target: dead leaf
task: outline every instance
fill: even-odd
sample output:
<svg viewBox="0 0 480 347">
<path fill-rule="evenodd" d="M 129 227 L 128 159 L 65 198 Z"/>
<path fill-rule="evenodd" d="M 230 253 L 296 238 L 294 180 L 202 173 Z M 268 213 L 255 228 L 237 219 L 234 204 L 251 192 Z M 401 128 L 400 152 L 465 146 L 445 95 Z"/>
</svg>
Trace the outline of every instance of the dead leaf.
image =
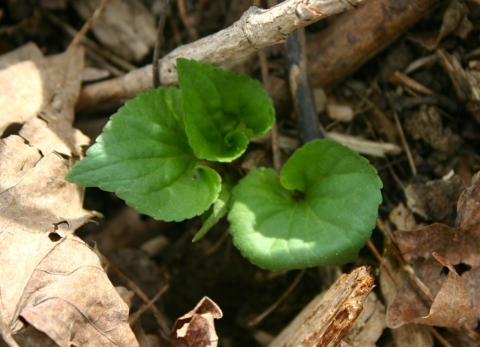
<svg viewBox="0 0 480 347">
<path fill-rule="evenodd" d="M 387 307 L 389 307 L 393 301 L 397 292 L 402 293 L 390 276 L 391 273 L 397 282 L 404 283 L 407 281 L 407 276 L 405 272 L 401 267 L 397 258 L 393 254 L 392 248 L 395 247 L 388 241 L 385 246 L 385 251 L 383 257 L 385 265 L 380 268 L 380 288 Z M 433 347 L 434 343 L 433 338 L 427 327 L 423 325 L 413 324 L 405 324 L 403 325 L 391 330 L 394 341 L 396 347 L 407 347 L 416 346 Z M 389 271 L 386 270 L 388 267 Z"/>
<path fill-rule="evenodd" d="M 436 223 L 414 231 L 397 231 L 393 234 L 403 257 L 414 269 L 417 276 L 429 289 L 432 295 L 436 296 L 431 308 L 430 301 L 421 294 L 419 290 L 408 281 L 402 281 L 398 289 L 394 300 L 387 310 L 387 323 L 389 327 L 397 327 L 409 322 L 420 322 L 433 325 L 455 327 L 472 318 L 472 311 L 477 320 L 480 316 L 477 291 L 480 285 L 478 276 L 480 265 L 480 210 L 477 205 L 480 198 L 480 172 L 474 176 L 474 184 L 461 197 L 458 204 L 460 213 L 460 207 L 466 205 L 460 217 L 461 222 L 459 228 L 452 228 L 440 223 Z M 472 268 L 458 277 L 453 266 L 463 263 Z M 442 271 L 444 265 L 451 270 L 446 278 Z"/>
<path fill-rule="evenodd" d="M 452 33 L 464 40 L 473 28 L 472 23 L 468 20 L 467 16 L 469 12 L 468 7 L 465 3 L 458 0 L 452 0 L 444 13 L 441 26 L 438 31 L 416 36 L 411 36 L 411 39 L 423 45 L 427 50 L 435 50 L 443 38 Z"/>
<path fill-rule="evenodd" d="M 215 330 L 213 319 L 218 319 L 222 318 L 223 314 L 217 304 L 207 297 L 204 297 L 195 307 L 194 309 L 183 316 L 177 319 L 171 333 L 171 337 L 173 346 L 190 347 L 216 347 L 218 344 L 218 337 Z"/>
<path fill-rule="evenodd" d="M 389 214 L 389 220 L 396 226 L 398 230 L 412 230 L 417 228 L 417 224 L 414 217 L 412 212 L 407 208 L 405 207 L 403 203 L 399 203 Z"/>
<path fill-rule="evenodd" d="M 36 329 L 30 325 L 25 330 L 22 334 L 16 334 L 15 339 L 21 347 L 58 347 L 58 345 L 44 333 Z M 0 344 L 1 347 L 5 347 L 4 346 Z M 4 345 L 7 346 L 9 345 Z"/>
<path fill-rule="evenodd" d="M 141 1 L 135 0 L 126 1 L 118 0 L 109 0 L 99 17 L 92 23 L 92 30 L 95 35 L 103 45 L 111 49 L 115 53 L 129 61 L 140 61 L 149 53 L 155 42 L 156 38 L 156 26 L 155 19 L 151 12 L 147 10 Z M 99 2 L 96 0 L 75 0 L 70 2 L 79 14 L 85 21 L 90 19 Z"/>
<path fill-rule="evenodd" d="M 469 295 L 462 280 L 450 262 L 445 258 L 434 252 L 433 257 L 438 260 L 441 264 L 449 269 L 449 273 L 442 287 L 436 296 L 431 308 L 428 316 L 416 318 L 411 321 L 413 323 L 430 325 L 434 326 L 451 327 L 458 327 L 468 321 L 476 318 Z"/>
<path fill-rule="evenodd" d="M 29 323 L 46 334 L 60 346 L 134 346 L 138 345 L 128 323 L 128 309 L 109 281 L 98 256 L 91 248 L 73 234 L 76 229 L 98 213 L 83 209 L 83 189 L 64 181 L 65 176 L 72 164 L 72 155 L 80 156 L 80 147 L 88 143 L 88 139 L 71 125 L 73 118 L 73 108 L 80 86 L 80 75 L 83 65 L 83 49 L 75 48 L 62 54 L 41 59 L 34 53 L 35 61 L 27 60 L 0 70 L 0 90 L 7 92 L 0 94 L 0 123 L 3 129 L 17 122 L 21 127 L 18 135 L 11 135 L 0 140 L 0 258 L 0 328 L 5 341 L 11 346 L 17 346 L 10 334 L 22 332 Z M 14 89 L 8 89 L 9 78 L 15 78 L 17 72 L 25 84 L 13 83 Z"/>
<path fill-rule="evenodd" d="M 422 141 L 433 148 L 436 151 L 442 154 L 445 158 L 454 154 L 458 149 L 462 142 L 461 138 L 449 128 L 444 127 L 441 115 L 435 106 L 422 105 L 419 110 L 414 116 L 406 119 L 404 125 L 406 130 L 413 139 Z"/>
<path fill-rule="evenodd" d="M 447 52 L 443 49 L 438 49 L 436 53 L 442 66 L 449 76 L 455 89 L 458 98 L 462 101 L 466 101 L 466 107 L 468 112 L 470 112 L 475 120 L 480 124 L 480 74 L 476 71 L 472 69 L 463 69 L 458 57 L 455 56 Z"/>
<path fill-rule="evenodd" d="M 420 183 L 416 183 L 408 185 L 405 190 L 405 194 L 407 201 L 407 206 L 415 213 L 428 220 L 443 222 L 453 222 L 456 210 L 456 202 L 466 186 L 460 176 L 455 175 L 449 181 L 441 180 L 436 180 L 430 181 L 425 184 Z M 398 228 L 401 229 L 413 229 L 412 228 Z"/>
</svg>

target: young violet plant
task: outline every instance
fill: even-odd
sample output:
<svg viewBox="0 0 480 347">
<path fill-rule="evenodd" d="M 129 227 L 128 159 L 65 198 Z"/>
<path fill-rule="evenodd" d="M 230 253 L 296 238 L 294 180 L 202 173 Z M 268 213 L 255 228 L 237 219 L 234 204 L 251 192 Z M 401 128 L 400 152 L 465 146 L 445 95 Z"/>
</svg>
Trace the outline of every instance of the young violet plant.
<svg viewBox="0 0 480 347">
<path fill-rule="evenodd" d="M 88 149 L 86 158 L 75 164 L 65 179 L 81 186 L 96 186 L 104 190 L 113 191 L 139 212 L 166 221 L 181 221 L 204 213 L 206 218 L 194 241 L 204 236 L 208 229 L 227 213 L 235 246 L 253 263 L 265 269 L 295 269 L 320 265 L 337 265 L 352 261 L 371 234 L 381 199 L 380 191 L 382 184 L 375 169 L 355 151 L 330 140 L 315 140 L 296 151 L 283 167 L 279 176 L 272 168 L 260 168 L 252 171 L 232 188 L 231 182 L 224 182 L 218 173 L 201 161 L 230 162 L 244 153 L 251 138 L 265 134 L 275 122 L 273 103 L 258 81 L 251 80 L 248 76 L 230 72 L 191 60 L 178 59 L 179 88 L 160 88 L 143 93 L 128 102 L 113 115 L 94 145 Z"/>
</svg>

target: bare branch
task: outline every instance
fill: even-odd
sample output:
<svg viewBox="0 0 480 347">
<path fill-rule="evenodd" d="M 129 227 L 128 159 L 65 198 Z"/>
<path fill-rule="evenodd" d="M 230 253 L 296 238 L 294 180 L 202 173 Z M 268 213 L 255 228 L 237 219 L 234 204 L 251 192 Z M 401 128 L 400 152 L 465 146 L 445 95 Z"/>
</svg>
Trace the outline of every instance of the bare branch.
<svg viewBox="0 0 480 347">
<path fill-rule="evenodd" d="M 213 65 L 222 65 L 244 57 L 264 47 L 283 42 L 296 30 L 329 16 L 352 9 L 371 0 L 288 0 L 267 10 L 252 6 L 244 13 L 240 19 L 228 28 L 194 42 L 177 48 L 160 60 L 161 85 L 173 85 L 177 83 L 176 58 L 183 57 L 209 63 Z M 83 87 L 76 107 L 82 109 L 89 108 L 104 102 L 119 102 L 124 101 L 147 89 L 152 87 L 152 66 L 148 65 L 116 78 Z"/>
</svg>

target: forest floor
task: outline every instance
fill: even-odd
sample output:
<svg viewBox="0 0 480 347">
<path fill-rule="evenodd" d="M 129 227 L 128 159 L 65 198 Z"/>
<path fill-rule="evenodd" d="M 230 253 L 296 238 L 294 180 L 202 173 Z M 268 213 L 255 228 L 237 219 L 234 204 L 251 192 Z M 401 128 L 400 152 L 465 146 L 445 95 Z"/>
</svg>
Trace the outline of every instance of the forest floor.
<svg viewBox="0 0 480 347">
<path fill-rule="evenodd" d="M 16 327 L 34 325 L 26 312 L 41 285 L 31 285 L 40 260 L 26 251 L 15 254 L 6 233 L 27 233 L 28 228 L 59 226 L 66 219 L 76 235 L 103 255 L 111 282 L 132 292 L 130 314 L 143 310 L 139 322 L 132 325 L 141 346 L 170 346 L 167 336 L 176 319 L 190 311 L 206 295 L 223 311 L 223 317 L 214 321 L 220 347 L 268 346 L 308 303 L 321 293 L 327 291 L 339 276 L 367 265 L 376 285 L 364 305 L 364 313 L 343 340 L 352 346 L 477 346 L 480 342 L 480 330 L 476 328 L 480 313 L 480 189 L 476 173 L 480 171 L 480 3 L 476 0 L 461 1 L 403 0 L 374 0 L 353 10 L 331 16 L 305 27 L 307 71 L 320 131 L 358 151 L 376 168 L 384 186 L 377 224 L 367 245 L 362 248 L 356 261 L 342 266 L 324 266 L 300 270 L 271 272 L 252 265 L 233 245 L 226 218 L 221 219 L 201 241 L 190 242 L 203 223 L 199 216 L 179 223 L 159 221 L 135 211 L 113 193 L 94 188 L 59 193 L 47 182 L 63 180 L 67 169 L 62 167 L 59 174 L 31 176 L 31 184 L 20 189 L 20 170 L 41 170 L 28 148 L 37 148 L 44 162 L 50 151 L 72 164 L 88 149 L 86 135 L 92 145 L 112 114 L 125 102 L 121 97 L 87 103 L 96 97 L 78 89 L 112 80 L 151 63 L 162 0 L 109 1 L 86 35 L 90 43 L 76 35 L 100 2 L 75 0 L 14 0 L 0 10 L 0 54 L 8 55 L 32 41 L 37 47 L 0 62 L 0 162 L 0 238 L 0 288 L 16 288 L 12 298 L 0 291 L 0 300 L 18 300 L 13 313 L 0 305 L 1 331 L 22 332 Z M 278 134 L 273 148 L 270 135 L 252 140 L 246 153 L 227 167 L 241 176 L 260 166 L 273 167 L 276 154 L 284 164 L 306 136 L 298 127 L 299 100 L 292 100 L 286 46 L 280 42 L 223 66 L 261 81 L 271 97 L 276 111 Z M 228 28 L 252 5 L 252 0 L 179 0 L 170 2 L 160 49 L 160 58 L 178 47 Z M 47 59 L 66 51 L 75 36 L 85 48 L 85 58 L 65 69 L 63 60 Z M 46 337 L 28 329 L 26 334 L 13 334 L 20 346 L 47 346 Z M 49 80 L 50 92 L 35 87 L 36 73 Z M 97 289 L 93 280 L 87 280 L 84 294 Z M 37 61 L 38 73 L 19 62 Z M 15 264 L 29 258 L 33 264 L 18 270 Z M 142 310 L 147 300 L 157 297 L 153 309 Z M 54 129 L 55 136 L 43 130 L 33 119 Z M 56 121 L 62 113 L 74 128 Z M 29 252 L 42 249 L 33 237 Z M 48 214 L 38 206 L 49 206 L 55 200 L 54 206 Z M 266 9 L 273 3 L 267 0 L 256 3 Z M 14 224 L 26 216 L 28 221 L 13 229 Z M 25 157 L 20 165 L 11 158 Z M 53 104 L 63 94 L 59 108 Z M 59 218 L 47 222 L 56 212 Z M 69 85 L 65 79 L 79 81 Z M 190 342 L 184 346 L 201 346 Z"/>
</svg>

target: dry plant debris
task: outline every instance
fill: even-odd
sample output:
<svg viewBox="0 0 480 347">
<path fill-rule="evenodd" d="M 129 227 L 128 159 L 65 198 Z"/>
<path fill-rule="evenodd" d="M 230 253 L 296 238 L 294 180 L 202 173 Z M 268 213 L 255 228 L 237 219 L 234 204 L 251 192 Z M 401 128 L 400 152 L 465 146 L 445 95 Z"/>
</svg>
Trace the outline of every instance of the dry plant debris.
<svg viewBox="0 0 480 347">
<path fill-rule="evenodd" d="M 223 314 L 217 304 L 207 297 L 203 297 L 194 309 L 177 319 L 173 328 L 171 335 L 173 346 L 190 347 L 217 347 L 218 343 L 218 337 L 215 330 L 214 323 L 214 319 L 218 319 L 222 318 Z"/>
<path fill-rule="evenodd" d="M 72 127 L 73 117 L 73 108 L 80 86 L 80 73 L 83 67 L 83 49 L 74 48 L 62 54 L 45 58 L 39 57 L 36 48 L 29 46 L 34 53 L 31 61 L 21 50 L 19 63 L 14 64 L 16 51 L 8 55 L 9 65 L 0 70 L 0 112 L 4 137 L 0 142 L 0 242 L 2 249 L 0 256 L 0 314 L 2 335 L 9 346 L 18 346 L 11 334 L 21 332 L 26 326 L 31 325 L 44 332 L 60 346 L 84 345 L 86 340 L 91 345 L 120 346 L 136 346 L 137 342 L 128 324 L 128 308 L 107 278 L 98 254 L 72 233 L 80 226 L 98 214 L 83 209 L 83 193 L 77 186 L 63 180 L 71 165 L 72 157 L 81 155 L 81 146 L 88 144 L 88 138 Z M 21 127 L 18 134 L 5 135 L 16 123 Z"/>
<path fill-rule="evenodd" d="M 461 221 L 458 227 L 451 227 L 439 223 L 435 223 L 414 231 L 395 231 L 394 236 L 403 258 L 412 265 L 416 275 L 429 289 L 435 299 L 431 307 L 423 295 L 408 281 L 402 282 L 397 290 L 397 295 L 387 311 L 387 322 L 389 326 L 395 328 L 407 323 L 418 323 L 437 326 L 458 327 L 469 321 L 474 327 L 480 315 L 480 309 L 478 291 L 479 286 L 480 248 L 480 212 L 479 207 L 480 195 L 479 172 L 474 178 L 474 185 L 463 193 L 458 202 L 458 211 Z M 471 268 L 459 275 L 453 266 L 464 264 Z M 447 267 L 449 271 L 447 277 L 442 273 L 443 267 Z"/>
<path fill-rule="evenodd" d="M 160 72 L 165 86 L 177 83 L 175 59 L 181 55 L 261 77 L 276 106 L 279 134 L 260 137 L 237 165 L 240 175 L 259 166 L 273 166 L 271 143 L 276 142 L 279 159 L 284 161 L 300 144 L 289 96 L 284 47 L 278 45 L 292 32 L 319 19 L 353 7 L 360 7 L 306 28 L 308 62 L 304 65 L 311 83 L 321 97 L 317 114 L 329 137 L 367 155 L 379 170 L 386 188 L 378 220 L 397 230 L 392 238 L 375 231 L 371 240 L 377 247 L 383 244 L 383 258 L 376 264 L 370 253 L 362 251 L 354 267 L 335 268 L 336 273 L 350 272 L 329 289 L 338 293 L 325 302 L 314 299 L 283 333 L 278 333 L 327 282 L 326 269 L 308 269 L 295 290 L 258 327 L 266 336 L 262 343 L 253 341 L 254 332 L 243 324 L 275 301 L 291 281 L 293 273 L 267 273 L 249 266 L 233 248 L 222 220 L 209 237 L 194 245 L 188 242 L 201 225 L 199 219 L 180 224 L 153 221 L 119 202 L 113 195 L 88 192 L 83 204 L 84 192 L 62 179 L 73 163 L 81 157 L 90 140 L 72 126 L 75 108 L 94 111 L 75 114 L 78 127 L 93 140 L 107 121 L 102 110 L 150 88 L 152 77 L 149 55 L 154 42 L 159 0 L 129 1 L 111 0 L 81 42 L 88 51 L 84 70 L 81 49 L 73 48 L 62 54 L 42 57 L 63 51 L 101 1 L 41 0 L 35 3 L 16 0 L 0 10 L 0 53 L 11 52 L 0 56 L 0 329 L 9 346 L 29 346 L 82 345 L 167 346 L 170 322 L 181 316 L 172 332 L 172 343 L 184 346 L 268 346 L 308 346 L 310 342 L 334 346 L 477 346 L 479 340 L 474 328 L 480 316 L 479 195 L 478 181 L 460 195 L 480 166 L 478 147 L 480 141 L 480 53 L 478 34 L 480 0 L 386 0 L 360 1 L 288 0 L 275 8 L 276 1 L 258 0 L 171 0 Z M 356 291 L 359 279 L 351 280 L 367 263 L 380 272 L 381 296 L 376 289 L 368 296 L 372 283 L 369 277 L 362 295 Z M 99 255 L 86 244 L 95 242 L 110 262 L 110 280 L 133 289 L 114 288 L 106 276 Z M 97 225 L 84 225 L 77 238 L 75 230 L 98 214 L 87 209 L 97 209 L 107 216 Z M 206 298 L 190 313 L 182 317 L 204 295 L 216 299 L 226 316 L 212 324 L 222 311 Z M 308 319 L 308 312 L 325 313 L 323 320 Z M 79 95 L 81 76 L 101 82 L 84 84 Z M 113 267 L 120 269 L 129 279 L 111 275 Z M 12 48 L 33 38 L 40 48 L 30 42 L 12 52 Z M 170 293 L 161 294 L 170 281 Z M 414 282 L 426 285 L 422 292 Z M 366 67 L 352 73 L 368 60 Z"/>
<path fill-rule="evenodd" d="M 269 347 L 309 347 L 320 346 L 331 347 L 338 346 L 347 333 L 352 327 L 363 309 L 363 303 L 374 286 L 374 279 L 369 273 L 369 269 L 365 267 L 361 267 L 348 274 L 344 274 L 337 280 L 323 297 L 317 297 L 278 335 L 276 339 L 269 344 Z"/>
<path fill-rule="evenodd" d="M 140 61 L 149 53 L 155 42 L 156 36 L 156 25 L 154 16 L 145 6 L 141 1 L 135 0 L 126 1 L 116 0 L 109 0 L 98 19 L 93 22 L 92 27 L 92 31 L 101 43 L 120 56 L 130 61 Z M 99 2 L 95 0 L 88 1 L 82 0 L 76 0 L 71 2 L 75 8 L 84 20 L 88 20 L 92 15 Z"/>
</svg>

